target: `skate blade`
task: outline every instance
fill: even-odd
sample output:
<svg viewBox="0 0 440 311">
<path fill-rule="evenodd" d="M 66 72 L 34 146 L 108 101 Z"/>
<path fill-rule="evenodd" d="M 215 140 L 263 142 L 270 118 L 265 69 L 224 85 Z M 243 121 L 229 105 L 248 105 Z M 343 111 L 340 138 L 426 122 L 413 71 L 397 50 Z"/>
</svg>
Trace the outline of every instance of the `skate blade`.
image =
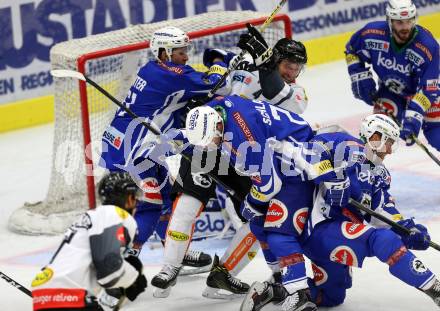
<svg viewBox="0 0 440 311">
<path fill-rule="evenodd" d="M 251 286 L 248 293 L 245 296 L 240 307 L 240 311 L 253 311 L 254 309 L 254 303 L 253 296 L 255 293 L 259 295 L 261 295 L 265 289 L 266 287 L 263 283 L 259 282 L 254 282 Z"/>
<path fill-rule="evenodd" d="M 165 289 L 157 288 L 157 286 L 153 292 L 153 297 L 158 298 L 167 298 L 170 294 L 172 285 Z"/>
<path fill-rule="evenodd" d="M 209 272 L 211 271 L 211 265 L 207 265 L 207 266 L 192 268 L 190 268 L 185 266 L 184 265 L 180 271 L 179 276 L 195 275 L 198 274 Z"/>
<path fill-rule="evenodd" d="M 220 289 L 207 286 L 204 291 L 203 290 L 202 296 L 206 298 L 213 299 L 233 300 L 234 299 L 241 298 L 245 295 L 243 294 L 236 294 Z"/>
</svg>

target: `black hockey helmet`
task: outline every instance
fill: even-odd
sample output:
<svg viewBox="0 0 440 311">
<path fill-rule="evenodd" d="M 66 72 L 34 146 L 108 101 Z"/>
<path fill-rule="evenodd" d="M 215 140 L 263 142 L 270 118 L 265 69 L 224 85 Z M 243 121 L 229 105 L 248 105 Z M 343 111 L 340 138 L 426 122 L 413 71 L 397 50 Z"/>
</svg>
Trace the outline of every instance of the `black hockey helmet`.
<svg viewBox="0 0 440 311">
<path fill-rule="evenodd" d="M 119 207 L 124 208 L 128 195 L 133 194 L 136 198 L 140 192 L 139 188 L 127 172 L 110 172 L 101 179 L 98 186 L 98 192 L 100 200 L 103 205 L 115 205 Z"/>
<path fill-rule="evenodd" d="M 300 64 L 307 64 L 307 55 L 305 46 L 302 42 L 293 40 L 288 38 L 281 38 L 275 45 L 273 49 L 275 59 L 277 63 L 283 59 L 287 59 L 292 62 Z"/>
</svg>

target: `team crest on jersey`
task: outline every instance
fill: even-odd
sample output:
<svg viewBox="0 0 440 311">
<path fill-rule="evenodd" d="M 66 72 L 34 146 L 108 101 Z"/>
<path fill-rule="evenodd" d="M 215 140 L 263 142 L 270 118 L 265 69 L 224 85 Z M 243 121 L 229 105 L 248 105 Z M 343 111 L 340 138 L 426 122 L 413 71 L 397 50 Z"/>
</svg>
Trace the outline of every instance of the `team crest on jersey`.
<svg viewBox="0 0 440 311">
<path fill-rule="evenodd" d="M 411 271 L 417 275 L 421 275 L 425 274 L 429 272 L 428 268 L 424 265 L 422 261 L 416 257 L 415 257 L 411 260 L 410 265 Z"/>
<path fill-rule="evenodd" d="M 110 126 L 104 131 L 103 135 L 103 139 L 109 143 L 115 148 L 119 150 L 122 144 L 125 135 L 114 127 L 112 126 Z"/>
<path fill-rule="evenodd" d="M 257 253 L 256 251 L 249 251 L 247 254 L 249 260 L 253 260 L 255 257 Z"/>
<path fill-rule="evenodd" d="M 438 80 L 436 79 L 431 79 L 426 81 L 426 90 L 429 91 L 437 91 L 438 89 Z"/>
<path fill-rule="evenodd" d="M 409 61 L 413 63 L 417 66 L 420 66 L 425 62 L 422 56 L 415 51 L 411 49 L 407 49 L 406 54 L 407 57 Z"/>
<path fill-rule="evenodd" d="M 308 215 L 308 208 L 305 207 L 305 208 L 298 209 L 294 214 L 293 219 L 293 224 L 296 231 L 300 234 L 303 232 L 307 219 Z"/>
<path fill-rule="evenodd" d="M 370 50 L 374 50 L 388 52 L 389 50 L 389 46 L 390 46 L 389 42 L 383 40 L 371 39 L 367 39 L 365 40 L 366 48 Z"/>
<path fill-rule="evenodd" d="M 344 221 L 341 225 L 341 231 L 345 238 L 350 239 L 355 239 L 362 235 L 363 234 L 368 231 L 369 227 L 361 223 L 356 223 Z"/>
<path fill-rule="evenodd" d="M 357 257 L 355 253 L 350 247 L 346 246 L 338 246 L 332 251 L 330 255 L 330 259 L 331 261 L 339 263 L 345 265 L 358 267 L 358 261 Z"/>
<path fill-rule="evenodd" d="M 273 198 L 270 202 L 268 210 L 266 214 L 265 222 L 264 226 L 267 227 L 281 227 L 281 226 L 287 218 L 288 214 L 288 212 L 287 208 L 285 204 L 279 200 Z"/>
<path fill-rule="evenodd" d="M 81 214 L 80 218 L 75 221 L 72 225 L 75 228 L 79 228 L 90 229 L 92 226 L 92 222 L 90 216 L 86 213 L 82 215 Z"/>
<path fill-rule="evenodd" d="M 317 287 L 325 283 L 328 279 L 328 275 L 326 271 L 321 267 L 312 262 L 312 269 L 314 277 L 314 279 L 313 279 Z"/>
<path fill-rule="evenodd" d="M 46 283 L 46 282 L 50 281 L 53 276 L 54 273 L 52 269 L 45 267 L 42 271 L 37 274 L 31 284 L 32 287 L 36 287 Z"/>
<path fill-rule="evenodd" d="M 191 172 L 192 178 L 194 183 L 199 186 L 203 188 L 208 188 L 212 185 L 212 181 L 211 180 L 208 176 L 204 174 L 199 172 L 195 173 Z"/>
</svg>

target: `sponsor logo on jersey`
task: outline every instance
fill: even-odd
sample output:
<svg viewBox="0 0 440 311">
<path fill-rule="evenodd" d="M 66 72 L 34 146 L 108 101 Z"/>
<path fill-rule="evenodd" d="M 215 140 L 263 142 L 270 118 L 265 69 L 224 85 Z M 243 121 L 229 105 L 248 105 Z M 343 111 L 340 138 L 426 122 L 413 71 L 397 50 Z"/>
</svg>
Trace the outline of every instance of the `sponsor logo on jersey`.
<svg viewBox="0 0 440 311">
<path fill-rule="evenodd" d="M 305 208 L 297 209 L 299 210 L 295 211 L 293 218 L 293 224 L 296 231 L 300 234 L 303 232 L 307 219 L 308 215 L 308 209 L 306 206 Z"/>
<path fill-rule="evenodd" d="M 350 239 L 355 239 L 357 238 L 369 230 L 370 227 L 360 223 L 355 223 L 344 221 L 341 225 L 341 231 L 345 238 Z"/>
<path fill-rule="evenodd" d="M 84 213 L 80 218 L 75 221 L 72 225 L 75 228 L 79 228 L 90 229 L 92 226 L 92 222 L 88 213 Z"/>
<path fill-rule="evenodd" d="M 189 130 L 194 130 L 195 126 L 196 128 L 197 123 L 196 121 L 198 117 L 199 113 L 199 112 L 200 111 L 196 110 L 190 115 L 188 125 Z"/>
<path fill-rule="evenodd" d="M 256 186 L 252 186 L 250 192 L 251 196 L 256 199 L 263 202 L 266 202 L 266 196 L 262 193 L 258 191 L 255 187 Z"/>
<path fill-rule="evenodd" d="M 421 275 L 429 273 L 429 272 L 428 268 L 424 265 L 422 261 L 416 257 L 411 260 L 410 265 L 411 270 L 417 275 Z"/>
<path fill-rule="evenodd" d="M 233 81 L 235 81 L 246 84 L 247 85 L 251 83 L 252 82 L 252 78 L 251 77 L 247 77 L 243 75 L 234 75 L 233 77 Z"/>
<path fill-rule="evenodd" d="M 384 30 L 376 29 L 367 29 L 361 33 L 361 36 L 364 36 L 369 34 L 384 35 L 385 35 L 385 31 Z"/>
<path fill-rule="evenodd" d="M 245 137 L 251 144 L 251 145 L 255 143 L 255 140 L 246 122 L 242 117 L 241 115 L 238 111 L 233 113 L 233 117 L 234 119 L 241 129 Z"/>
<path fill-rule="evenodd" d="M 124 134 L 112 126 L 110 126 L 105 130 L 103 135 L 103 139 L 109 143 L 115 148 L 119 150 L 122 144 L 122 142 L 125 136 Z"/>
<path fill-rule="evenodd" d="M 168 233 L 167 233 L 170 238 L 176 241 L 187 241 L 189 239 L 189 235 L 186 234 L 181 232 L 169 230 Z"/>
<path fill-rule="evenodd" d="M 269 207 L 267 212 L 266 215 L 264 226 L 267 227 L 281 227 L 281 226 L 287 218 L 288 216 L 288 212 L 287 208 L 285 204 L 279 200 L 275 199 L 272 199 L 269 204 Z"/>
<path fill-rule="evenodd" d="M 212 74 L 224 75 L 225 71 L 226 73 L 226 68 L 223 67 L 219 65 L 214 65 L 210 67 L 209 70 L 207 74 L 208 76 Z"/>
<path fill-rule="evenodd" d="M 366 156 L 364 152 L 362 151 L 358 151 L 354 150 L 351 155 L 351 160 L 349 160 L 353 163 L 359 163 L 361 164 L 365 162 L 366 158 Z"/>
<path fill-rule="evenodd" d="M 263 119 L 263 123 L 267 124 L 270 126 L 272 123 L 270 118 L 269 115 L 266 110 L 265 105 L 264 103 L 260 101 L 254 100 L 255 101 L 252 101 L 256 103 L 255 107 L 256 109 L 261 115 Z"/>
<path fill-rule="evenodd" d="M 117 214 L 121 219 L 125 220 L 129 215 L 129 213 L 123 209 L 119 207 L 115 206 L 115 210 Z"/>
<path fill-rule="evenodd" d="M 317 287 L 325 283 L 328 279 L 328 275 L 326 271 L 321 267 L 317 266 L 316 264 L 312 263 L 312 269 L 314 277 L 314 279 L 313 279 Z"/>
<path fill-rule="evenodd" d="M 338 246 L 331 252 L 330 256 L 330 260 L 345 265 L 358 267 L 358 261 L 357 257 L 355 253 L 350 247 L 346 246 Z"/>
<path fill-rule="evenodd" d="M 50 281 L 53 276 L 54 273 L 52 269 L 47 267 L 37 274 L 31 284 L 32 287 L 36 287 L 41 285 L 49 281 Z"/>
<path fill-rule="evenodd" d="M 389 42 L 382 40 L 371 39 L 367 39 L 365 40 L 366 48 L 370 50 L 374 50 L 388 52 L 389 50 L 389 46 L 390 46 Z"/>
<path fill-rule="evenodd" d="M 357 55 L 353 54 L 346 54 L 346 62 L 348 66 L 349 64 L 349 66 L 356 63 L 359 63 L 359 57 Z"/>
<path fill-rule="evenodd" d="M 333 170 L 333 167 L 330 161 L 329 160 L 326 160 L 322 161 L 313 165 L 314 170 L 318 176 L 325 174 Z"/>
<path fill-rule="evenodd" d="M 171 72 L 173 72 L 180 75 L 181 74 L 183 74 L 183 69 L 178 67 L 171 66 L 167 66 L 167 65 L 161 62 L 159 62 L 159 65 L 163 68 Z"/>
<path fill-rule="evenodd" d="M 395 102 L 387 98 L 378 98 L 374 107 L 374 113 L 383 113 L 383 110 L 387 111 L 386 112 L 386 114 L 392 114 L 393 116 L 397 116 L 397 110 L 398 112 L 397 106 Z"/>
<path fill-rule="evenodd" d="M 427 80 L 426 83 L 426 90 L 429 91 L 437 91 L 438 89 L 438 80 L 436 79 L 430 79 L 432 80 Z"/>
<path fill-rule="evenodd" d="M 417 66 L 420 66 L 425 62 L 422 56 L 413 50 L 408 48 L 406 52 L 408 60 L 413 63 Z"/>
<path fill-rule="evenodd" d="M 119 242 L 120 240 L 120 244 L 125 247 L 126 243 L 125 229 L 122 225 L 117 229 L 116 233 L 116 237 Z"/>
<path fill-rule="evenodd" d="M 409 64 L 405 65 L 401 64 L 398 63 L 395 57 L 394 56 L 391 60 L 383 56 L 381 52 L 379 52 L 377 63 L 378 66 L 381 66 L 387 69 L 396 71 L 403 74 L 408 76 L 410 75 L 411 65 Z"/>
<path fill-rule="evenodd" d="M 191 172 L 192 177 L 194 184 L 199 186 L 203 188 L 209 188 L 212 184 L 210 177 L 200 172 L 195 173 Z"/>
<path fill-rule="evenodd" d="M 425 53 L 429 60 L 432 61 L 433 58 L 431 53 L 428 48 L 419 42 L 415 43 L 415 46 Z"/>
<path fill-rule="evenodd" d="M 148 177 L 143 180 L 142 186 L 143 194 L 142 200 L 148 202 L 156 204 L 161 204 L 163 203 L 163 199 L 160 190 L 159 184 L 156 178 L 150 177 Z"/>
<path fill-rule="evenodd" d="M 423 111 L 427 111 L 430 108 L 431 104 L 431 103 L 427 96 L 426 96 L 421 92 L 417 92 L 412 99 L 412 101 L 419 105 L 423 110 Z"/>
</svg>

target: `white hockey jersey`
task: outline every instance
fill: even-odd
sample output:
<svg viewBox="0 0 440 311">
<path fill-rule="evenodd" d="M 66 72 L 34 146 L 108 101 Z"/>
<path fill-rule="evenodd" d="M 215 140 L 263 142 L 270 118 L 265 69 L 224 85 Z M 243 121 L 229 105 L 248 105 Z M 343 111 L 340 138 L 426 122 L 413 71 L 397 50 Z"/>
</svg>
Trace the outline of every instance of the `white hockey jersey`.
<svg viewBox="0 0 440 311">
<path fill-rule="evenodd" d="M 129 287 L 136 279 L 139 274 L 135 268 L 123 259 L 123 253 L 131 244 L 137 229 L 136 221 L 128 212 L 116 206 L 108 205 L 98 207 L 85 213 L 67 230 L 59 247 L 48 264 L 36 276 L 32 282 L 32 290 L 34 310 L 57 308 L 80 308 L 87 305 L 87 300 L 95 295 L 100 286 L 107 288 Z"/>
<path fill-rule="evenodd" d="M 270 99 L 265 98 L 262 94 L 262 89 L 260 84 L 259 73 L 257 69 L 253 66 L 254 62 L 250 54 L 245 54 L 243 61 L 238 66 L 239 69 L 232 72 L 231 87 L 230 95 L 238 95 L 245 98 L 262 100 L 274 105 L 298 114 L 303 113 L 306 109 L 308 100 L 304 88 L 295 83 L 289 84 L 285 83 L 284 87 L 274 98 Z M 253 68 L 249 70 L 249 67 Z"/>
</svg>

